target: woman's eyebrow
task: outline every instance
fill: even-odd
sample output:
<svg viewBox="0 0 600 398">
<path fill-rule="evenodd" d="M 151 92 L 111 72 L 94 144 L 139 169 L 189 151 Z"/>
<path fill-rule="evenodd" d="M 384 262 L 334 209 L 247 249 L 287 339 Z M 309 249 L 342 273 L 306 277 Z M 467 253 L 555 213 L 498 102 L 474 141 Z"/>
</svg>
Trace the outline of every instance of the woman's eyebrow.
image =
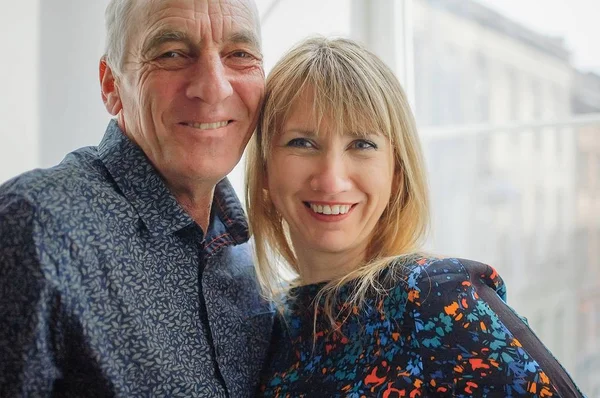
<svg viewBox="0 0 600 398">
<path fill-rule="evenodd" d="M 285 134 L 294 133 L 304 135 L 302 136 L 312 137 L 317 135 L 316 131 L 313 129 L 304 128 L 300 127 L 292 127 L 285 129 L 282 131 L 282 135 Z"/>
</svg>

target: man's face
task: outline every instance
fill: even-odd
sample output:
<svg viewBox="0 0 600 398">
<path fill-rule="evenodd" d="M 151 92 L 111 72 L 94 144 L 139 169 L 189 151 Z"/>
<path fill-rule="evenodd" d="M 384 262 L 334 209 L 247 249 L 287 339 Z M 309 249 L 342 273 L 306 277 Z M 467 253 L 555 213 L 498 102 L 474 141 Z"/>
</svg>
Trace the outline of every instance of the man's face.
<svg viewBox="0 0 600 398">
<path fill-rule="evenodd" d="M 253 5 L 247 0 L 171 0 L 145 1 L 136 4 L 122 71 L 115 79 L 115 91 L 120 101 L 118 118 L 119 124 L 129 137 L 139 145 L 170 186 L 183 187 L 199 183 L 215 184 L 232 170 L 239 160 L 256 124 L 259 110 L 264 93 L 264 75 L 257 18 Z"/>
</svg>

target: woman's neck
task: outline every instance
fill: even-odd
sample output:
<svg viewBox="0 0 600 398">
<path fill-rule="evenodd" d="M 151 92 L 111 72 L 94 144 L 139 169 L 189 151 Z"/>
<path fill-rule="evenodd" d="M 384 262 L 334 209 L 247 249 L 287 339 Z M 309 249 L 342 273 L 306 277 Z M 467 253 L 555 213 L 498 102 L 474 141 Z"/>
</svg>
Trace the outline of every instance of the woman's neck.
<svg viewBox="0 0 600 398">
<path fill-rule="evenodd" d="M 303 285 L 330 281 L 334 279 L 342 277 L 357 269 L 363 263 L 365 255 L 364 250 L 356 251 L 349 251 L 341 253 L 334 253 L 318 251 L 311 251 L 305 250 L 297 255 L 300 277 Z"/>
</svg>

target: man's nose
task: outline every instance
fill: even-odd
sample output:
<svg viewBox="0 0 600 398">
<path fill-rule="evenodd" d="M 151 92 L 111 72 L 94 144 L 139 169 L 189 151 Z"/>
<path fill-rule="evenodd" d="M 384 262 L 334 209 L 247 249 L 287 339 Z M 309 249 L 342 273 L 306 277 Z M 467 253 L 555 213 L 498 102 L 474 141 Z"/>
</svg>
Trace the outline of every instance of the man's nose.
<svg viewBox="0 0 600 398">
<path fill-rule="evenodd" d="M 310 186 L 311 190 L 330 195 L 340 193 L 351 189 L 351 181 L 348 174 L 348 167 L 344 158 L 343 154 L 334 154 L 330 153 L 324 155 L 320 160 L 313 174 L 310 179 Z"/>
<path fill-rule="evenodd" d="M 189 98 L 197 98 L 211 105 L 216 104 L 224 100 L 233 94 L 233 88 L 229 80 L 226 66 L 221 58 L 218 54 L 207 54 L 202 56 L 198 59 L 192 74 L 190 82 L 186 92 Z"/>
</svg>

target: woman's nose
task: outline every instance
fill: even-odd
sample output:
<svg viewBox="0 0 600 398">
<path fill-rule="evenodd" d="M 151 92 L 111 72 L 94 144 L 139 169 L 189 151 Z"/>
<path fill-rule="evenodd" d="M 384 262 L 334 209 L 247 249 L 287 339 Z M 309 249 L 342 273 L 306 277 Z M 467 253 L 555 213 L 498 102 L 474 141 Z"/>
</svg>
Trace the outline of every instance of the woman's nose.
<svg viewBox="0 0 600 398">
<path fill-rule="evenodd" d="M 345 164 L 345 160 L 342 154 L 326 154 L 321 160 L 310 180 L 310 186 L 311 190 L 327 194 L 334 194 L 346 191 L 351 188 L 351 182 L 348 175 L 347 165 Z"/>
</svg>

